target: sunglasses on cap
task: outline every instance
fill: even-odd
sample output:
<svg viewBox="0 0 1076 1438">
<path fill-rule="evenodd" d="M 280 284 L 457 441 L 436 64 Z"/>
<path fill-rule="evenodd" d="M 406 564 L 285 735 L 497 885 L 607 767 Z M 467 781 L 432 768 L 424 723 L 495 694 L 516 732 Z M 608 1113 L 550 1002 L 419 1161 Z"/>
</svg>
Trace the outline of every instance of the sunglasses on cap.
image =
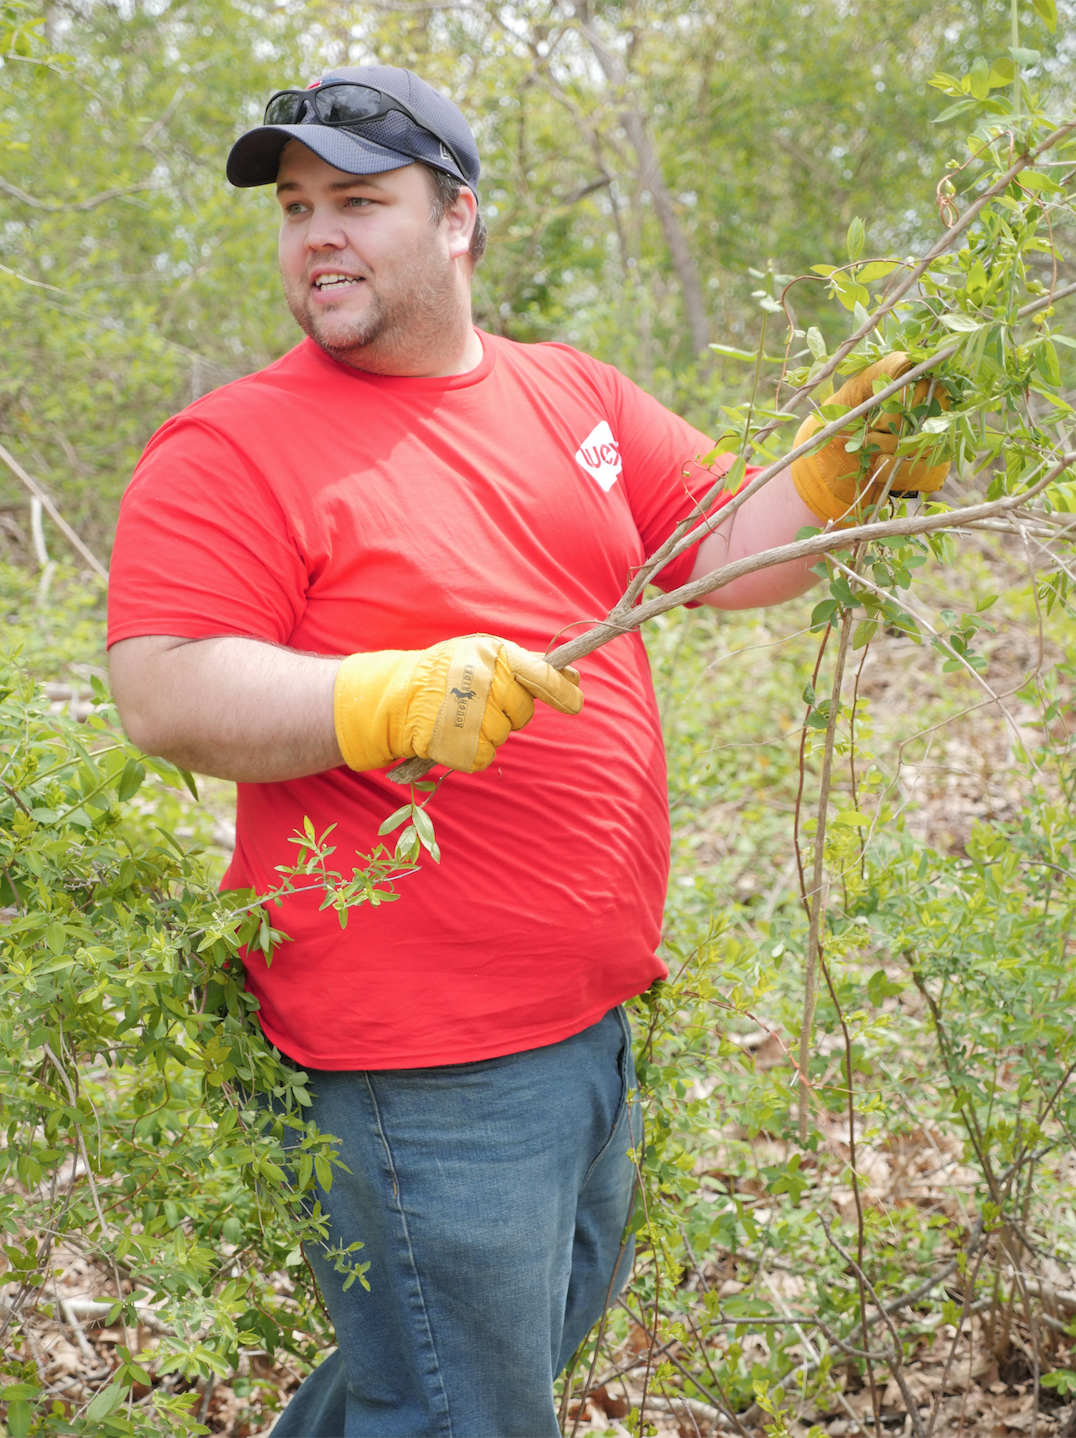
<svg viewBox="0 0 1076 1438">
<path fill-rule="evenodd" d="M 271 97 L 265 109 L 264 123 L 268 125 L 297 125 L 304 108 L 309 105 L 320 123 L 332 127 L 354 128 L 381 118 L 392 112 L 400 113 L 440 142 L 456 164 L 461 176 L 465 176 L 467 171 L 455 149 L 448 139 L 429 123 L 421 118 L 401 100 L 372 87 L 347 81 L 328 81 L 322 85 L 308 89 L 290 89 L 279 91 Z"/>
</svg>

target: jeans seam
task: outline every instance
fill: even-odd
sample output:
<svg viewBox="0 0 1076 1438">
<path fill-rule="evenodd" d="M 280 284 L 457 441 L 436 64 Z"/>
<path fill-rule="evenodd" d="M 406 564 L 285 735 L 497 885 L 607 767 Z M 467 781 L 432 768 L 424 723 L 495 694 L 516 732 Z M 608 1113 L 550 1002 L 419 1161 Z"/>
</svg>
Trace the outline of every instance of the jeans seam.
<svg viewBox="0 0 1076 1438">
<path fill-rule="evenodd" d="M 408 1225 L 402 1202 L 402 1194 L 390 1145 L 381 1119 L 380 1110 L 368 1071 L 363 1076 L 368 1091 L 379 1136 L 383 1145 L 393 1184 L 395 1201 L 394 1205 L 399 1217 L 407 1247 L 407 1258 L 418 1297 L 422 1321 L 433 1362 L 433 1371 L 441 1395 L 444 1416 L 447 1426 L 446 1438 L 452 1438 L 453 1432 L 451 1414 L 418 1269 L 415 1259 Z"/>
</svg>

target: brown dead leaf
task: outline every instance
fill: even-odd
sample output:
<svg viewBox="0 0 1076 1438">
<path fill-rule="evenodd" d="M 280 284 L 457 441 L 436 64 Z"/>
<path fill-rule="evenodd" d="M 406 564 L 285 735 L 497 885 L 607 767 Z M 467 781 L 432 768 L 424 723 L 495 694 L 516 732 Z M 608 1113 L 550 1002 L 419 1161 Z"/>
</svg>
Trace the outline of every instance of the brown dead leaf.
<svg viewBox="0 0 1076 1438">
<path fill-rule="evenodd" d="M 600 1406 L 607 1418 L 620 1418 L 625 1416 L 630 1412 L 631 1404 L 627 1397 L 623 1395 L 617 1396 L 610 1394 L 607 1387 L 602 1386 L 592 1390 L 588 1396 L 591 1403 Z"/>
</svg>

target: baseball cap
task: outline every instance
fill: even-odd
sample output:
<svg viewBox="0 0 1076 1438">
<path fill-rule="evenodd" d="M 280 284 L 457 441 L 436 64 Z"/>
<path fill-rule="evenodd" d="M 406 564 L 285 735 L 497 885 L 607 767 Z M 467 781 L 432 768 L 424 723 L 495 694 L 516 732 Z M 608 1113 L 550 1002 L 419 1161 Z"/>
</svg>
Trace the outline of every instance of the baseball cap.
<svg viewBox="0 0 1076 1438">
<path fill-rule="evenodd" d="M 419 120 L 428 122 L 436 133 L 432 133 L 398 110 L 351 127 L 323 124 L 311 105 L 305 106 L 298 124 L 261 125 L 240 137 L 228 156 L 226 173 L 230 184 L 240 188 L 275 183 L 282 151 L 289 141 L 296 138 L 326 162 L 350 175 L 376 174 L 419 161 L 455 176 L 477 195 L 480 165 L 476 142 L 462 113 L 454 103 L 410 70 L 391 66 L 364 66 L 333 69 L 307 88 L 313 91 L 335 80 L 369 86 L 385 96 L 403 101 Z"/>
</svg>

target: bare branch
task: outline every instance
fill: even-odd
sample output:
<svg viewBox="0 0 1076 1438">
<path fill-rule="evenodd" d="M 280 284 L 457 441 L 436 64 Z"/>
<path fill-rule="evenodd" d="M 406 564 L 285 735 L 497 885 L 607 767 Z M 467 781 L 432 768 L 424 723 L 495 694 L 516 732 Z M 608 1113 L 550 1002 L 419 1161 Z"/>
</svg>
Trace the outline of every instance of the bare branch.
<svg viewBox="0 0 1076 1438">
<path fill-rule="evenodd" d="M 110 200 L 132 194 L 162 190 L 166 186 L 157 180 L 136 185 L 119 187 L 101 193 L 78 202 L 56 202 L 39 200 L 0 177 L 0 189 L 16 200 L 33 208 L 52 213 L 68 211 L 88 211 Z"/>
<path fill-rule="evenodd" d="M 107 570 L 58 511 L 55 505 L 37 483 L 2 445 L 0 445 L 0 459 L 16 476 L 29 492 L 39 500 L 54 522 L 75 549 L 98 575 L 107 583 L 109 575 Z"/>
<path fill-rule="evenodd" d="M 810 538 L 747 556 L 642 604 L 625 609 L 623 600 L 600 622 L 580 636 L 557 647 L 546 656 L 552 666 L 561 670 L 621 635 L 636 630 L 648 620 L 684 603 L 700 598 L 758 570 L 851 547 L 854 543 L 892 537 L 909 537 L 956 528 L 1020 508 L 1036 497 L 1076 462 L 1076 450 L 1065 454 L 1030 488 L 1018 494 L 956 510 L 871 523 L 840 530 L 828 530 Z M 409 757 L 387 775 L 396 783 L 414 783 L 434 767 L 432 760 Z"/>
</svg>

